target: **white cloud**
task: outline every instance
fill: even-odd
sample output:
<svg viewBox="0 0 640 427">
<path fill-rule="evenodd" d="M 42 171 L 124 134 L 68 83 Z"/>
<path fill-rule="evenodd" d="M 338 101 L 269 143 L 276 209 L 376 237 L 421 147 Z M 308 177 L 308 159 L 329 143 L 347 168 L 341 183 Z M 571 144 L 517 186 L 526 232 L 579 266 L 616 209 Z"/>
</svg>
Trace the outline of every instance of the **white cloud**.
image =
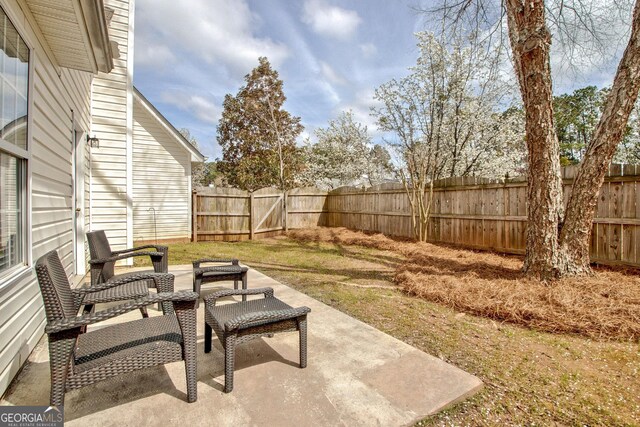
<svg viewBox="0 0 640 427">
<path fill-rule="evenodd" d="M 191 113 L 200 121 L 211 124 L 217 124 L 222 112 L 222 108 L 214 103 L 201 96 L 183 92 L 176 90 L 161 93 L 162 101 L 175 106 L 179 109 Z"/>
<path fill-rule="evenodd" d="M 369 58 L 375 56 L 377 53 L 377 47 L 372 43 L 367 43 L 359 45 L 359 47 L 364 56 L 364 57 Z"/>
<path fill-rule="evenodd" d="M 334 110 L 334 114 L 336 115 L 343 111 L 351 110 L 353 114 L 354 120 L 367 126 L 368 132 L 375 137 L 379 137 L 382 133 L 378 131 L 376 121 L 370 114 L 371 108 L 381 104 L 373 98 L 374 93 L 374 89 L 363 89 L 355 93 L 353 100 L 349 103 L 341 104 Z"/>
<path fill-rule="evenodd" d="M 311 26 L 314 31 L 319 34 L 340 39 L 347 39 L 353 35 L 362 20 L 357 12 L 326 4 L 323 0 L 306 0 L 304 6 L 302 21 Z"/>
<path fill-rule="evenodd" d="M 335 105 L 341 103 L 341 98 L 339 94 L 332 85 L 328 82 L 320 79 L 317 83 L 317 87 L 328 101 Z"/>
<path fill-rule="evenodd" d="M 176 60 L 175 56 L 171 51 L 167 45 L 160 45 L 153 43 L 142 42 L 136 45 L 135 54 L 136 66 L 150 67 L 164 69 Z"/>
<path fill-rule="evenodd" d="M 224 0 L 191 0 L 187 6 L 174 0 L 138 0 L 136 6 L 136 15 L 146 21 L 139 28 L 153 32 L 139 35 L 144 40 L 155 40 L 155 44 L 166 46 L 173 51 L 182 50 L 200 58 L 210 64 L 226 63 L 235 72 L 246 73 L 257 65 L 257 57 L 266 55 L 272 64 L 277 68 L 289 54 L 288 47 L 269 38 L 255 36 L 255 30 L 260 24 L 259 18 L 252 13 L 245 0 L 228 1 Z M 148 46 L 142 53 L 142 58 L 138 54 L 136 60 L 147 58 L 155 53 Z M 168 57 L 165 51 L 162 56 Z"/>
<path fill-rule="evenodd" d="M 338 73 L 328 64 L 325 62 L 321 61 L 319 62 L 321 74 L 331 83 L 336 84 L 340 84 L 342 85 L 347 83 L 346 79 Z"/>
</svg>

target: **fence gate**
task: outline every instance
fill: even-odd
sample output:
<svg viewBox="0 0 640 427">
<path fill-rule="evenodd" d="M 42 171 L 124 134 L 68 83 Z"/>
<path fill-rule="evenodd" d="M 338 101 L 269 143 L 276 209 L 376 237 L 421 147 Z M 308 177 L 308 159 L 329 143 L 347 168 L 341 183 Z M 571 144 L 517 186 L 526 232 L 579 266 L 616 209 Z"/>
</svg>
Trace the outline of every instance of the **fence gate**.
<svg viewBox="0 0 640 427">
<path fill-rule="evenodd" d="M 273 188 L 266 188 L 257 191 L 250 194 L 251 217 L 250 232 L 250 239 L 254 239 L 256 235 L 271 232 L 280 231 L 284 229 L 284 221 L 285 217 L 284 210 L 284 194 L 278 190 Z"/>
<path fill-rule="evenodd" d="M 214 240 L 233 241 L 251 239 L 270 236 L 285 229 L 286 219 L 285 194 L 275 188 L 265 188 L 251 193 L 241 190 L 226 188 L 217 188 L 215 189 L 202 189 L 193 193 L 192 204 L 192 223 L 193 241 L 210 241 Z"/>
</svg>

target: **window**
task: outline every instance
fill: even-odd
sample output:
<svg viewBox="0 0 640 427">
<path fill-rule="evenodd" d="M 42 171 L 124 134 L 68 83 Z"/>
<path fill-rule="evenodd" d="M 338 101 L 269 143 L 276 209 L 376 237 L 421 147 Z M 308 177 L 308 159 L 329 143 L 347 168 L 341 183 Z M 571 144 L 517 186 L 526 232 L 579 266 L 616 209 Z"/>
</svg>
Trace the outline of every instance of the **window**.
<svg viewBox="0 0 640 427">
<path fill-rule="evenodd" d="M 27 152 L 27 117 L 28 103 L 29 49 L 1 7 L 0 10 L 0 277 L 14 268 L 25 264 L 25 235 L 24 231 L 26 218 L 25 211 L 26 202 L 25 191 Z"/>
</svg>

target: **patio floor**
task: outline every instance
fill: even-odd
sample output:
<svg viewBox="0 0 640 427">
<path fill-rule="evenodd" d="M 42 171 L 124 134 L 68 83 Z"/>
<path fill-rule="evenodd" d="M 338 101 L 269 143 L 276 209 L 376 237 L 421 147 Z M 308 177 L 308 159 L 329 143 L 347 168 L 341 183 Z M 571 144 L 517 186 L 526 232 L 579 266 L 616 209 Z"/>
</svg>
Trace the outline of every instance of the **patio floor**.
<svg viewBox="0 0 640 427">
<path fill-rule="evenodd" d="M 298 337 L 296 332 L 276 334 L 273 338 L 255 340 L 237 347 L 234 389 L 229 395 L 222 392 L 224 378 L 222 349 L 214 334 L 212 353 L 204 354 L 202 303 L 198 312 L 198 402 L 187 404 L 184 364 L 179 362 L 140 371 L 67 393 L 65 400 L 65 424 L 69 426 L 99 425 L 103 426 L 142 425 L 196 425 L 235 426 L 241 425 L 300 426 L 410 425 L 474 394 L 483 387 L 478 378 L 421 351 L 251 269 L 249 273 L 249 287 L 273 287 L 276 296 L 292 306 L 306 305 L 312 310 L 308 317 L 308 368 L 298 368 Z M 41 340 L 0 405 L 48 405 L 49 385 L 48 351 L 46 337 Z M 176 275 L 176 289 L 192 289 L 191 266 L 174 266 L 169 270 Z M 203 286 L 203 295 L 221 287 L 216 283 Z M 140 318 L 139 311 L 133 311 L 119 320 Z M 156 309 L 150 307 L 150 315 L 160 315 Z"/>
</svg>

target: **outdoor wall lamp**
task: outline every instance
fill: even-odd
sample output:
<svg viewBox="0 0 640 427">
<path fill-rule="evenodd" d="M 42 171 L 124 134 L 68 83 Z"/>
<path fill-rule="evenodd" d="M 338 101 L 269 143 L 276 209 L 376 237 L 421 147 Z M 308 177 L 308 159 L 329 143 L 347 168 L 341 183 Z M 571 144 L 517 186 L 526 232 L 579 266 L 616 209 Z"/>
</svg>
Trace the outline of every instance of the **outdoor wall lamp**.
<svg viewBox="0 0 640 427">
<path fill-rule="evenodd" d="M 87 142 L 91 148 L 99 148 L 99 140 L 96 136 L 90 137 L 88 134 L 87 137 Z"/>
</svg>

